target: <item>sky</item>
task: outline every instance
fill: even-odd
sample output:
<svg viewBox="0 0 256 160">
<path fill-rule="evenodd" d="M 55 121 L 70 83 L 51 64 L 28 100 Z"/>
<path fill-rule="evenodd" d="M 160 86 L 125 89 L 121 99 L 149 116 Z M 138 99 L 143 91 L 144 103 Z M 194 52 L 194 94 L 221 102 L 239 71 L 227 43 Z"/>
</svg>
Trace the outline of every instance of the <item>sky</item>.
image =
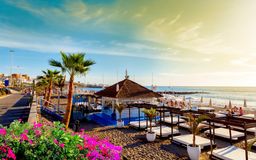
<svg viewBox="0 0 256 160">
<path fill-rule="evenodd" d="M 151 85 L 182 86 L 256 86 L 256 0 L 196 0 L 192 1 L 184 0 L 78 0 L 18 0 L 0 0 L 0 73 L 10 74 L 12 67 L 12 73 L 26 73 L 34 77 L 41 74 L 41 70 L 55 69 L 48 64 L 48 59 L 60 60 L 60 50 L 68 53 L 85 52 L 87 59 L 95 60 L 96 64 L 92 66 L 87 76 L 77 76 L 76 81 L 87 83 L 98 83 L 111 84 L 124 78 L 126 68 L 131 79 L 144 85 Z"/>
</svg>

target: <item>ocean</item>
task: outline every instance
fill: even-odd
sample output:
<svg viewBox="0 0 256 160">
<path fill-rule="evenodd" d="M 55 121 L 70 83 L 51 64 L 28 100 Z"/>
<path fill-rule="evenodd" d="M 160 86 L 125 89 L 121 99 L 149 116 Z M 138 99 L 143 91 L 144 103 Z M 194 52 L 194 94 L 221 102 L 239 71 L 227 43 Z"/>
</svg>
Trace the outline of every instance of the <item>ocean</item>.
<svg viewBox="0 0 256 160">
<path fill-rule="evenodd" d="M 244 100 L 245 99 L 246 99 L 248 108 L 249 107 L 256 107 L 256 87 L 198 87 L 178 86 L 170 86 L 172 87 L 166 86 L 157 86 L 156 91 L 166 91 L 187 92 L 191 92 L 189 91 L 198 92 L 203 92 L 205 93 L 196 94 L 176 95 L 175 96 L 181 97 L 185 96 L 187 98 L 192 98 L 200 100 L 202 96 L 205 104 L 209 103 L 209 100 L 211 97 L 213 105 L 224 106 L 224 105 L 228 105 L 230 99 L 233 105 L 239 106 L 243 106 Z M 102 89 L 100 88 L 83 88 L 83 90 L 89 90 L 98 91 Z M 151 89 L 151 87 L 147 86 L 147 88 Z"/>
</svg>

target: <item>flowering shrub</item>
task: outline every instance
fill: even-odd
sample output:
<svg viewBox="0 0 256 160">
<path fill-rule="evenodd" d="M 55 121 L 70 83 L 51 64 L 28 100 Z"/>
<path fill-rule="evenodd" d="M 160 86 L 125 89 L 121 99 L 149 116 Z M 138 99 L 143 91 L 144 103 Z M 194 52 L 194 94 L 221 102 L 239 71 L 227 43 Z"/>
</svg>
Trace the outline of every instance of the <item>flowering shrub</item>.
<svg viewBox="0 0 256 160">
<path fill-rule="evenodd" d="M 58 160 L 67 159 L 75 159 L 84 160 L 91 159 L 95 160 L 97 159 L 116 160 L 120 160 L 122 148 L 120 146 L 116 146 L 112 144 L 106 139 L 100 139 L 96 137 L 92 137 L 86 134 L 82 131 L 78 133 L 72 133 L 64 131 L 63 125 L 56 121 L 53 126 L 47 125 L 43 125 L 39 123 L 34 123 L 34 125 L 30 125 L 27 123 L 22 123 L 19 121 L 14 121 L 9 128 L 4 128 L 0 126 L 0 159 L 4 160 L 7 159 L 54 159 Z"/>
</svg>

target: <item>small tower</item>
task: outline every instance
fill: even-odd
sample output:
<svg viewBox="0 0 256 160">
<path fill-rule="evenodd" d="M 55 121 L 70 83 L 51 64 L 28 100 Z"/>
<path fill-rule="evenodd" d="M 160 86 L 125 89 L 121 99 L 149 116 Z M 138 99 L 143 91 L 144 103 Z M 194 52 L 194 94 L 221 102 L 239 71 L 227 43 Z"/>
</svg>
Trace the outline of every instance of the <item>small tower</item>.
<svg viewBox="0 0 256 160">
<path fill-rule="evenodd" d="M 129 79 L 129 76 L 126 68 L 125 73 L 125 79 Z"/>
</svg>

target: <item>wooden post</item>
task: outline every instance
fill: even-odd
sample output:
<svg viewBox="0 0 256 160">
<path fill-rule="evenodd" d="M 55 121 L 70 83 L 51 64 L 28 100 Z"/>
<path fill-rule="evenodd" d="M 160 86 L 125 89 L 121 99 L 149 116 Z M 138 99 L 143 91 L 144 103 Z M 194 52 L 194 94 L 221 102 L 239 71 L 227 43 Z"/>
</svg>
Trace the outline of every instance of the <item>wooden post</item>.
<svg viewBox="0 0 256 160">
<path fill-rule="evenodd" d="M 171 113 L 171 140 L 173 140 L 173 125 L 174 127 L 173 120 L 173 113 Z"/>
<path fill-rule="evenodd" d="M 128 111 L 129 115 L 129 124 L 130 122 L 130 115 L 131 117 L 130 112 L 130 106 L 128 106 L 129 108 L 129 113 Z"/>
<path fill-rule="evenodd" d="M 248 148 L 247 143 L 247 130 L 245 124 L 244 125 L 244 131 L 245 145 L 245 154 L 246 160 L 248 160 L 248 149 L 247 146 Z"/>
<path fill-rule="evenodd" d="M 213 140 L 214 144 L 216 144 L 215 137 L 215 123 L 213 121 Z"/>
<path fill-rule="evenodd" d="M 229 131 L 230 141 L 231 146 L 232 144 L 232 139 L 231 126 L 229 126 Z"/>
<path fill-rule="evenodd" d="M 160 108 L 160 137 L 162 137 L 162 113 Z"/>
<path fill-rule="evenodd" d="M 212 142 L 212 131 L 211 122 L 209 121 L 210 135 L 210 139 L 211 151 L 211 155 L 209 156 L 212 156 L 213 149 Z"/>
<path fill-rule="evenodd" d="M 140 126 L 140 107 L 138 108 L 139 120 L 139 129 L 141 129 Z"/>
<path fill-rule="evenodd" d="M 178 118 L 178 123 L 177 126 L 179 130 L 180 117 L 180 114 L 177 114 Z"/>
</svg>

